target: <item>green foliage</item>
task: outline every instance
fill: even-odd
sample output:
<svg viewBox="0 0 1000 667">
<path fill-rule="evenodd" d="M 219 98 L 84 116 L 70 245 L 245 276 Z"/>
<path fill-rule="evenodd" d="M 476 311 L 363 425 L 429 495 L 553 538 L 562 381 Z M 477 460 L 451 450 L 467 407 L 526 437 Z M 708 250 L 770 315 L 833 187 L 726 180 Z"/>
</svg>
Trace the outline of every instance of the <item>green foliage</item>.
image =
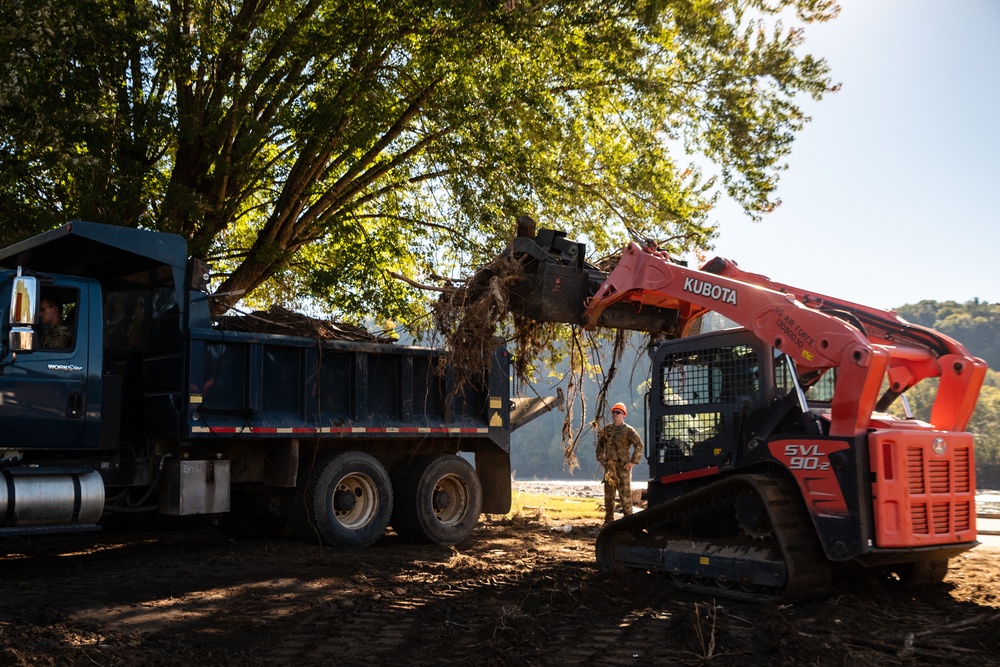
<svg viewBox="0 0 1000 667">
<path fill-rule="evenodd" d="M 977 299 L 961 304 L 953 301 L 939 302 L 927 300 L 897 308 L 897 313 L 909 322 L 932 328 L 959 341 L 974 355 L 983 358 L 992 369 L 1000 369 L 1000 304 L 990 304 Z M 978 464 L 1000 464 L 1000 374 L 995 370 L 988 370 L 978 402 L 968 428 L 976 437 L 976 459 Z M 939 386 L 937 380 L 928 380 L 908 391 L 906 395 L 916 417 L 929 421 L 930 411 Z M 893 410 L 898 414 L 898 407 Z"/>
<path fill-rule="evenodd" d="M 120 3 L 101 0 L 57 0 L 32 3 L 7 2 L 0 4 L 0 190 L 0 214 L 6 223 L 0 231 L 0 241 L 9 242 L 67 221 L 67 215 L 136 226 L 143 212 L 148 212 L 163 181 L 157 182 L 167 135 L 171 130 L 171 114 L 162 80 L 154 81 L 148 68 L 157 48 L 139 34 L 161 19 L 157 7 L 144 3 Z"/>
<path fill-rule="evenodd" d="M 976 435 L 976 457 L 977 463 L 985 463 L 1000 464 L 1000 373 L 993 371 L 988 371 L 989 383 L 982 388 L 977 406 L 970 423 L 969 430 Z"/>
<path fill-rule="evenodd" d="M 1000 304 L 992 304 L 975 299 L 962 304 L 952 301 L 943 302 L 929 301 L 922 301 L 914 305 L 905 305 L 896 310 L 899 315 L 910 322 L 932 328 L 957 340 L 967 347 L 973 354 L 984 359 L 991 368 L 1000 369 Z"/>
<path fill-rule="evenodd" d="M 495 255 L 507 243 L 515 215 L 526 212 L 589 242 L 599 254 L 618 246 L 625 225 L 653 238 L 677 237 L 679 247 L 706 248 L 715 232 L 707 214 L 722 191 L 756 217 L 777 205 L 776 184 L 794 134 L 806 121 L 796 103 L 802 93 L 817 98 L 832 88 L 825 62 L 803 53 L 801 23 L 827 20 L 837 8 L 822 0 L 695 2 L 684 0 L 491 0 L 473 3 L 450 0 L 177 0 L 40 0 L 0 4 L 0 213 L 5 221 L 0 241 L 11 241 L 75 217 L 175 232 L 188 239 L 194 254 L 214 262 L 219 311 L 245 297 L 252 303 L 309 297 L 344 316 L 419 316 L 425 311 L 418 293 L 389 276 L 391 270 L 414 277 L 467 269 Z M 708 156 L 721 167 L 719 184 L 680 162 L 679 144 Z"/>
<path fill-rule="evenodd" d="M 976 458 L 977 464 L 1000 464 L 1000 372 L 988 370 L 986 379 L 980 393 L 976 408 L 968 426 L 968 431 L 975 435 Z M 929 421 L 931 408 L 936 397 L 939 384 L 935 378 L 925 381 L 909 390 L 905 395 L 916 418 Z M 890 412 L 902 417 L 902 406 L 894 405 Z"/>
</svg>

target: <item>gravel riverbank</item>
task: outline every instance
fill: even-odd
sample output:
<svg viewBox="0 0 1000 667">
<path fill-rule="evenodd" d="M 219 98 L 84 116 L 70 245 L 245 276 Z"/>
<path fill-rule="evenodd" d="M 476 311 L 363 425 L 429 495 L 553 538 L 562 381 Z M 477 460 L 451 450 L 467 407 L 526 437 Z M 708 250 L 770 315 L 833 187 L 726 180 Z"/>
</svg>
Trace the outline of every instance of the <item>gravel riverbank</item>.
<svg viewBox="0 0 1000 667">
<path fill-rule="evenodd" d="M 592 480 L 537 480 L 523 481 L 517 480 L 512 483 L 513 492 L 523 492 L 575 498 L 598 498 L 603 499 L 603 486 L 600 481 Z M 644 488 L 646 483 L 638 483 L 633 480 L 633 489 Z"/>
</svg>

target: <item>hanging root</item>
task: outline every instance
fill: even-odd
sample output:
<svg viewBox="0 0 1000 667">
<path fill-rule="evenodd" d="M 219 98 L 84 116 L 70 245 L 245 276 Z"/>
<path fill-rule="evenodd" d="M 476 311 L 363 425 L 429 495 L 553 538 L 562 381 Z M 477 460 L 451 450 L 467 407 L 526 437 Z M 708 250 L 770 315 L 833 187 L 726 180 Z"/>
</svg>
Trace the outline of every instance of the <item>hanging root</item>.
<svg viewBox="0 0 1000 667">
<path fill-rule="evenodd" d="M 612 382 L 618 374 L 618 366 L 623 356 L 627 340 L 625 331 L 620 329 L 615 331 L 613 341 L 612 354 L 610 362 L 605 370 L 604 378 L 598 391 L 596 402 L 596 419 L 592 422 L 592 426 L 596 431 L 600 425 L 599 420 L 606 414 L 608 405 L 607 394 L 610 388 Z"/>
<path fill-rule="evenodd" d="M 571 472 L 580 466 L 576 452 L 583 433 L 582 425 L 579 430 L 574 430 L 573 406 L 579 396 L 582 413 L 580 424 L 584 424 L 586 419 L 586 400 L 582 390 L 585 370 L 584 365 L 585 358 L 579 329 L 574 327 L 570 341 L 570 370 L 565 402 L 566 408 L 562 429 L 562 439 L 564 458 L 567 468 Z"/>
<path fill-rule="evenodd" d="M 543 323 L 510 312 L 511 292 L 520 288 L 528 281 L 522 261 L 510 252 L 505 252 L 477 271 L 459 287 L 450 286 L 437 290 L 442 292 L 432 307 L 433 322 L 447 343 L 448 354 L 440 362 L 437 369 L 442 374 L 447 370 L 454 374 L 454 384 L 445 402 L 463 393 L 466 384 L 480 384 L 488 374 L 493 354 L 500 345 L 506 343 L 512 347 L 514 379 L 517 384 L 531 383 L 542 354 L 565 354 L 566 347 L 560 349 L 559 344 L 568 345 L 570 366 L 565 394 L 566 409 L 562 429 L 564 461 L 570 473 L 579 467 L 577 452 L 582 436 L 591 429 L 599 428 L 607 408 L 607 396 L 628 340 L 628 334 L 622 330 L 614 331 L 612 359 L 605 364 L 600 358 L 600 341 L 575 325 Z M 598 368 L 604 376 L 597 395 L 595 418 L 588 421 L 587 399 L 583 392 L 585 375 L 591 373 Z M 606 257 L 601 265 L 609 270 L 619 260 L 619 254 Z M 579 402 L 579 419 L 575 419 L 573 406 Z"/>
<path fill-rule="evenodd" d="M 461 393 L 465 383 L 479 383 L 487 374 L 492 354 L 501 343 L 509 341 L 514 349 L 514 375 L 516 383 L 527 384 L 532 380 L 540 358 L 545 353 L 556 353 L 556 340 L 562 335 L 569 346 L 569 370 L 565 395 L 566 408 L 562 428 L 563 455 L 567 471 L 572 472 L 579 467 L 577 452 L 583 436 L 591 429 L 598 429 L 607 407 L 607 394 L 618 373 L 618 367 L 628 340 L 628 333 L 622 330 L 614 331 L 612 358 L 605 364 L 600 358 L 600 343 L 575 325 L 561 329 L 553 323 L 541 323 L 516 314 L 507 319 L 510 292 L 523 278 L 523 267 L 517 259 L 506 253 L 478 271 L 461 287 L 443 292 L 432 309 L 436 327 L 446 338 L 448 354 L 440 363 L 439 370 L 451 369 L 455 377 L 454 387 L 448 400 Z M 597 396 L 595 418 L 589 422 L 588 400 L 583 391 L 585 377 L 597 367 L 604 375 Z"/>
</svg>

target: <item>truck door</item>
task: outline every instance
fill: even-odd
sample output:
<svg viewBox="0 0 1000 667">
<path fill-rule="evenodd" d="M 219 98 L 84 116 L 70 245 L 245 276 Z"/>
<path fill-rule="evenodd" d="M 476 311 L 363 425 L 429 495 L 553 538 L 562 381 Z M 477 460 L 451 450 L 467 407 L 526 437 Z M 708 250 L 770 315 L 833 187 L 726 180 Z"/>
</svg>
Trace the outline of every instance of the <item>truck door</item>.
<svg viewBox="0 0 1000 667">
<path fill-rule="evenodd" d="M 40 305 L 50 311 L 37 316 L 33 352 L 18 354 L 14 363 L 4 368 L 0 380 L 0 440 L 5 448 L 26 449 L 93 447 L 95 442 L 88 442 L 88 432 L 97 428 L 87 429 L 89 352 L 87 327 L 88 321 L 88 285 L 82 281 L 42 283 Z M 53 311 L 58 315 L 59 324 L 42 324 L 47 317 L 51 321 Z M 9 282 L 3 293 L 9 298 Z"/>
</svg>

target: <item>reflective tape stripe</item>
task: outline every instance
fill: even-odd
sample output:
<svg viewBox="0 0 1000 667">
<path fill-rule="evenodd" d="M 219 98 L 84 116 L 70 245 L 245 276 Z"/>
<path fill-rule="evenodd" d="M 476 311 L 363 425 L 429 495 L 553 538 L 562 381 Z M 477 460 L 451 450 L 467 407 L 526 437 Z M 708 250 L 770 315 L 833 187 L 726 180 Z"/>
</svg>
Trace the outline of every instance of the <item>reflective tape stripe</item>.
<svg viewBox="0 0 1000 667">
<path fill-rule="evenodd" d="M 298 427 L 270 427 L 192 426 L 191 433 L 237 434 L 243 433 L 264 434 L 407 434 L 411 433 L 424 434 L 489 434 L 489 428 L 440 428 L 418 427 L 324 427 L 320 428 Z"/>
</svg>

